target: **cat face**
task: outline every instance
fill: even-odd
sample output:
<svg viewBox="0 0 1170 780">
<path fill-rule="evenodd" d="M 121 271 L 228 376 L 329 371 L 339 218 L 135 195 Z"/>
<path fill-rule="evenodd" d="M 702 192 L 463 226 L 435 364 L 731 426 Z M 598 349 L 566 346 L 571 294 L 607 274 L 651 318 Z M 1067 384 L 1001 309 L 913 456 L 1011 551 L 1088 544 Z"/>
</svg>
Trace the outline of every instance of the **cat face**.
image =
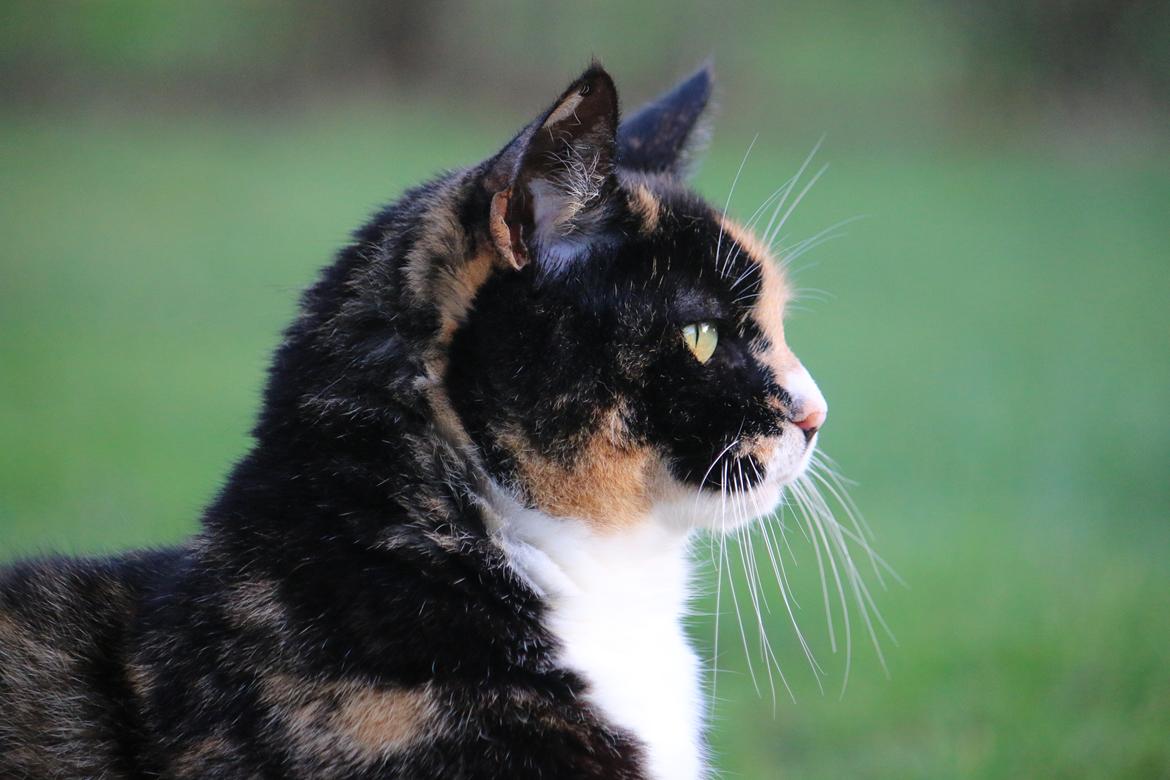
<svg viewBox="0 0 1170 780">
<path fill-rule="evenodd" d="M 470 304 L 452 333 L 443 382 L 452 407 L 492 477 L 525 503 L 552 515 L 576 517 L 609 529 L 651 520 L 686 526 L 729 528 L 775 509 L 782 487 L 805 469 L 828 410 L 822 394 L 785 341 L 783 315 L 789 292 L 782 268 L 757 239 L 687 188 L 681 171 L 710 91 L 710 73 L 703 71 L 619 125 L 616 92 L 608 74 L 594 66 L 483 169 L 481 181 L 486 259 Z"/>
</svg>

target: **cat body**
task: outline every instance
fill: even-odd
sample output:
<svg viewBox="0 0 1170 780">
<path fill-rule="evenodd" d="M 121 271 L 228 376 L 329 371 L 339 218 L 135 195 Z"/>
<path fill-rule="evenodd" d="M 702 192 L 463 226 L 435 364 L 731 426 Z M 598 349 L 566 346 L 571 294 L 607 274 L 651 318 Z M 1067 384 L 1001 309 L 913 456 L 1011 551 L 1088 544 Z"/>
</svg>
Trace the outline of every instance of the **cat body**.
<svg viewBox="0 0 1170 780">
<path fill-rule="evenodd" d="M 495 157 L 412 190 L 370 220 L 310 289 L 274 358 L 253 446 L 205 512 L 201 533 L 179 548 L 100 559 L 48 559 L 18 563 L 0 574 L 0 777 L 203 778 L 699 778 L 706 774 L 699 664 L 682 631 L 689 584 L 687 546 L 696 528 L 730 529 L 775 507 L 783 486 L 805 468 L 826 410 L 819 391 L 783 341 L 784 282 L 762 245 L 684 186 L 683 171 L 712 86 L 705 69 L 619 124 L 616 89 L 607 73 L 594 65 Z"/>
</svg>

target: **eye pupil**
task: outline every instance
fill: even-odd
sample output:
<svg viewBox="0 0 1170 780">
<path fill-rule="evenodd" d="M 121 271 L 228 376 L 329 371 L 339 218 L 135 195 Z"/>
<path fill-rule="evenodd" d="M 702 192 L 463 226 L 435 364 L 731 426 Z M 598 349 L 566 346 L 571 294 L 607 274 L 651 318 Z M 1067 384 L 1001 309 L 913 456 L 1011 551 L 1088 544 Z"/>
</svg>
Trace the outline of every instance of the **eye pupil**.
<svg viewBox="0 0 1170 780">
<path fill-rule="evenodd" d="M 706 363 L 713 354 L 718 342 L 718 332 L 715 324 L 708 321 L 686 324 L 681 329 L 681 334 L 685 343 L 697 360 L 701 363 Z"/>
</svg>

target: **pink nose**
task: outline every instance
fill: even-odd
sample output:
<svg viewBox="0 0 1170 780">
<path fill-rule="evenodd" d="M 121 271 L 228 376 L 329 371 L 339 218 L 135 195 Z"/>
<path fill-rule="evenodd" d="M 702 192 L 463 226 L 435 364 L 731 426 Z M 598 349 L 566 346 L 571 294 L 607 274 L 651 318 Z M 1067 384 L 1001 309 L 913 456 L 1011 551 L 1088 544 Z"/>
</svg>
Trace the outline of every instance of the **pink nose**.
<svg viewBox="0 0 1170 780">
<path fill-rule="evenodd" d="M 815 409 L 810 411 L 803 417 L 792 421 L 803 431 L 807 442 L 812 440 L 811 439 L 823 425 L 827 416 L 827 412 L 822 409 Z"/>
</svg>

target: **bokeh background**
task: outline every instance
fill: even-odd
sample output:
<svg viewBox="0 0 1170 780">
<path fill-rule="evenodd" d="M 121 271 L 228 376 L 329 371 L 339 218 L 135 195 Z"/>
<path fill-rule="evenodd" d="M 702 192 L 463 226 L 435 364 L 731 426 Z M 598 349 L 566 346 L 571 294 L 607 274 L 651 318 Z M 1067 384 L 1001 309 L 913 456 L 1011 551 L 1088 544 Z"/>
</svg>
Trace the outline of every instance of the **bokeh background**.
<svg viewBox="0 0 1170 780">
<path fill-rule="evenodd" d="M 743 219 L 825 138 L 813 165 L 831 164 L 784 229 L 789 245 L 856 215 L 840 236 L 799 259 L 797 285 L 810 291 L 790 319 L 790 341 L 813 370 L 834 409 L 821 444 L 857 483 L 852 494 L 877 532 L 876 547 L 907 582 L 875 596 L 899 642 L 882 639 L 888 677 L 854 616 L 853 668 L 843 696 L 844 652 L 831 653 L 813 548 L 794 531 L 789 552 L 802 625 L 826 670 L 822 693 L 774 597 L 763 619 L 793 691 L 772 694 L 762 675 L 752 615 L 745 650 L 724 592 L 713 743 L 723 777 L 1170 777 L 1170 3 L 1117 0 L 772 3 L 476 2 L 59 2 L 0 2 L 0 559 L 49 550 L 90 553 L 177 542 L 196 528 L 199 511 L 245 448 L 267 357 L 302 288 L 368 212 L 432 172 L 488 156 L 596 55 L 605 62 L 631 107 L 713 56 L 721 85 L 714 137 L 695 186 L 721 204 L 748 145 L 758 136 L 729 209 Z M 714 648 L 713 600 L 700 602 L 692 631 L 706 653 Z"/>
</svg>

